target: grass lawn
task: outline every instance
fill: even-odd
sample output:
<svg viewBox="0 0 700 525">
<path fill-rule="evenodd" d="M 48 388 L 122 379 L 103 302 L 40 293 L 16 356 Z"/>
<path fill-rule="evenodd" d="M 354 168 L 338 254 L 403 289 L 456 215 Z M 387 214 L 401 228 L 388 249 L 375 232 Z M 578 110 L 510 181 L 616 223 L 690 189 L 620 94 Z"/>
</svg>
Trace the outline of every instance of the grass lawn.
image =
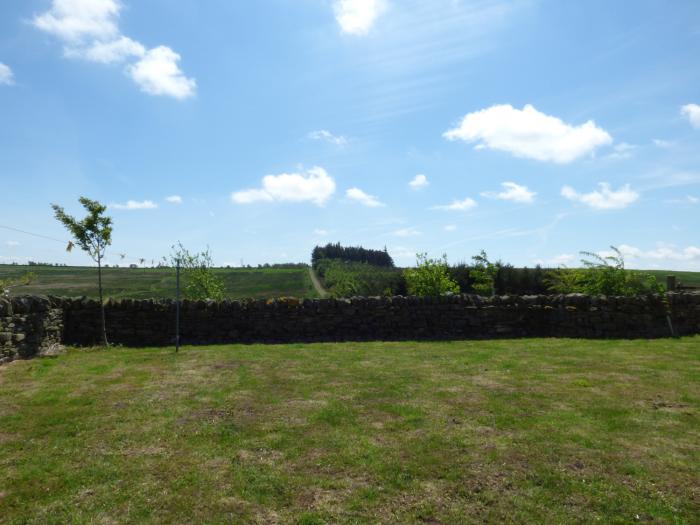
<svg viewBox="0 0 700 525">
<path fill-rule="evenodd" d="M 15 362 L 0 368 L 0 523 L 431 523 L 699 523 L 700 496 L 700 337 L 675 340 L 633 341 L 529 340 L 185 347 L 178 356 L 169 349 L 72 350 L 57 359 Z"/>
<path fill-rule="evenodd" d="M 264 269 L 218 268 L 213 271 L 224 281 L 226 298 L 265 298 L 287 296 L 317 298 L 307 268 L 272 268 Z M 43 294 L 65 296 L 79 296 L 98 297 L 97 284 L 97 269 L 89 267 L 60 267 L 38 266 L 0 265 L 0 279 L 20 276 L 29 271 L 36 274 L 36 280 L 27 286 L 21 286 L 14 289 L 15 294 Z M 103 284 L 106 297 L 117 298 L 175 298 L 176 277 L 174 269 L 162 268 L 104 268 L 103 273 Z"/>
</svg>

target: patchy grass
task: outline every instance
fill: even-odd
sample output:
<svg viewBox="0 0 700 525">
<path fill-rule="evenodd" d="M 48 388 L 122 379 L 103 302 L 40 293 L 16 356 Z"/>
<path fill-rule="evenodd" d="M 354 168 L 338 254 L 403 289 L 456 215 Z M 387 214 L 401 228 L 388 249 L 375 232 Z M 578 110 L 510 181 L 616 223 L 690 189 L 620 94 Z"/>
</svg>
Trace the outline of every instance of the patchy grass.
<svg viewBox="0 0 700 525">
<path fill-rule="evenodd" d="M 697 523 L 700 507 L 700 337 L 673 340 L 635 341 L 521 340 L 477 342 L 315 344 L 311 345 L 187 347 L 177 355 L 170 349 L 73 350 L 57 359 L 16 362 L 0 368 L 0 521 L 4 523 L 483 523 L 627 523 L 632 522 Z"/>
<path fill-rule="evenodd" d="M 213 270 L 224 281 L 225 295 L 229 298 L 266 298 L 288 296 L 313 298 L 317 296 L 306 267 L 300 268 L 255 268 L 251 269 L 233 268 L 217 268 Z M 20 276 L 30 270 L 37 278 L 30 285 L 15 287 L 14 294 L 42 294 L 75 297 L 82 296 L 97 298 L 97 269 L 90 267 L 67 267 L 0 265 L 0 279 Z M 103 273 L 103 284 L 106 297 L 142 299 L 155 298 L 175 298 L 175 289 L 176 283 L 175 270 L 171 268 L 104 268 Z"/>
</svg>

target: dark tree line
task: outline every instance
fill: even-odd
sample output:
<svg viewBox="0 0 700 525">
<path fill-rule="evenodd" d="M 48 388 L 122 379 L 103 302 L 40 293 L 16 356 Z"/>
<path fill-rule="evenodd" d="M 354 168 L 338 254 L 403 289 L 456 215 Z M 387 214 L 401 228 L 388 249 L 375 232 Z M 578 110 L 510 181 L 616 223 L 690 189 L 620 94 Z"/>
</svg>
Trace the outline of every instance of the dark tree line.
<svg viewBox="0 0 700 525">
<path fill-rule="evenodd" d="M 362 247 L 345 247 L 338 243 L 334 244 L 330 243 L 325 246 L 316 246 L 312 252 L 312 264 L 315 268 L 321 260 L 328 259 L 336 259 L 348 262 L 355 262 L 364 263 L 376 266 L 393 268 L 395 266 L 393 260 L 385 248 L 382 250 L 367 249 Z"/>
<path fill-rule="evenodd" d="M 552 293 L 548 289 L 548 285 L 546 277 L 547 272 L 538 265 L 534 268 L 516 268 L 509 264 L 497 263 L 497 271 L 494 278 L 494 291 L 496 295 L 531 295 Z M 474 293 L 473 287 L 475 280 L 471 273 L 472 267 L 464 262 L 450 267 L 449 271 L 450 277 L 458 283 L 462 293 Z"/>
</svg>

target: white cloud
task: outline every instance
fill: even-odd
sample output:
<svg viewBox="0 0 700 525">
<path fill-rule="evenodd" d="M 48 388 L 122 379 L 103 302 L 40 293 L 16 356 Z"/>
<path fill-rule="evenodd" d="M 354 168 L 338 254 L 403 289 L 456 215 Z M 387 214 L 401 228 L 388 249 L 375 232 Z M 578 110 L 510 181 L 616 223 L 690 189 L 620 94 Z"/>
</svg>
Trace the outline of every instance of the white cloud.
<svg viewBox="0 0 700 525">
<path fill-rule="evenodd" d="M 10 67 L 0 61 L 0 85 L 14 85 L 14 76 L 12 71 Z"/>
<path fill-rule="evenodd" d="M 310 139 L 317 140 L 323 140 L 338 146 L 342 146 L 347 144 L 347 139 L 343 136 L 337 136 L 333 134 L 327 130 L 317 130 L 309 133 L 308 136 Z"/>
<path fill-rule="evenodd" d="M 5 245 L 11 248 L 19 246 L 21 244 L 17 241 L 11 240 L 5 242 Z"/>
<path fill-rule="evenodd" d="M 700 105 L 696 104 L 685 104 L 681 109 L 681 115 L 687 118 L 691 125 L 695 128 L 700 128 Z"/>
<path fill-rule="evenodd" d="M 393 233 L 394 236 L 403 237 L 409 237 L 422 235 L 420 231 L 414 228 L 408 227 L 409 228 L 404 228 L 396 230 Z"/>
<path fill-rule="evenodd" d="M 692 204 L 696 204 L 700 203 L 700 198 L 693 196 L 687 195 L 689 196 L 686 196 L 687 201 Z"/>
<path fill-rule="evenodd" d="M 429 184 L 427 177 L 423 174 L 417 174 L 409 183 L 410 189 L 418 190 L 422 188 L 427 187 Z"/>
<path fill-rule="evenodd" d="M 358 188 L 354 187 L 346 190 L 346 197 L 352 200 L 360 203 L 365 206 L 370 207 L 380 207 L 385 205 L 379 201 L 377 197 L 368 194 Z"/>
<path fill-rule="evenodd" d="M 140 43 L 125 36 L 121 36 L 117 39 L 105 42 L 93 42 L 91 45 L 83 47 L 67 47 L 64 51 L 65 56 L 72 58 L 80 58 L 91 61 L 106 64 L 118 62 L 122 62 L 131 56 L 142 57 L 146 54 L 146 48 Z"/>
<path fill-rule="evenodd" d="M 460 201 L 458 200 L 453 201 L 451 204 L 434 206 L 433 209 L 445 210 L 450 211 L 467 211 L 477 206 L 477 202 L 471 198 L 466 198 Z"/>
<path fill-rule="evenodd" d="M 327 230 L 323 229 L 314 229 L 314 235 L 319 236 L 327 236 L 329 232 Z"/>
<path fill-rule="evenodd" d="M 415 263 L 418 250 L 408 248 L 401 246 L 390 247 L 389 253 L 395 261 L 402 261 L 408 263 Z"/>
<path fill-rule="evenodd" d="M 386 9 L 386 4 L 385 0 L 336 0 L 334 6 L 336 20 L 344 33 L 355 35 L 364 35 L 368 33 L 375 21 L 382 13 Z"/>
<path fill-rule="evenodd" d="M 447 231 L 455 231 L 457 228 L 457 226 L 453 224 L 449 224 L 444 226 L 444 230 Z"/>
<path fill-rule="evenodd" d="M 599 183 L 599 190 L 583 194 L 577 192 L 569 186 L 564 186 L 561 191 L 561 195 L 570 200 L 580 202 L 596 209 L 621 209 L 626 207 L 634 202 L 639 198 L 639 194 L 631 188 L 628 184 L 615 191 L 611 189 L 609 183 Z"/>
<path fill-rule="evenodd" d="M 597 127 L 591 119 L 580 126 L 572 126 L 555 117 L 539 112 L 531 105 L 525 105 L 521 111 L 509 105 L 495 105 L 479 111 L 467 114 L 458 127 L 447 131 L 442 135 L 449 140 L 462 140 L 466 142 L 477 142 L 477 149 L 486 148 L 508 152 L 518 157 L 524 157 L 542 161 L 561 163 L 568 163 L 578 158 L 591 153 L 598 147 L 612 143 L 612 138 L 604 129 Z"/>
<path fill-rule="evenodd" d="M 67 42 L 79 43 L 89 38 L 105 41 L 118 36 L 119 32 L 117 21 L 122 5 L 116 0 L 53 0 L 51 8 L 46 12 L 33 18 L 33 24 L 40 29 L 56 36 Z"/>
<path fill-rule="evenodd" d="M 277 175 L 266 175 L 263 179 L 261 188 L 244 190 L 232 193 L 231 198 L 234 203 L 241 204 L 247 204 L 255 202 L 312 202 L 320 206 L 324 205 L 334 192 L 336 187 L 335 182 L 322 167 L 313 167 L 305 173 L 284 173 Z"/>
<path fill-rule="evenodd" d="M 183 99 L 193 96 L 196 91 L 196 81 L 185 76 L 178 65 L 181 56 L 166 46 L 159 46 L 150 50 L 136 63 L 127 67 L 127 72 L 140 87 L 142 91 L 152 95 L 164 95 L 171 96 L 177 99 Z"/>
<path fill-rule="evenodd" d="M 662 148 L 670 148 L 674 146 L 674 143 L 671 141 L 659 139 L 653 139 L 653 142 L 655 146 Z"/>
<path fill-rule="evenodd" d="M 157 204 L 150 200 L 139 201 L 129 200 L 125 203 L 116 203 L 110 204 L 110 208 L 122 210 L 139 210 L 154 209 L 159 208 Z"/>
<path fill-rule="evenodd" d="M 626 260 L 643 260 L 674 262 L 700 262 L 700 247 L 694 246 L 688 246 L 684 248 L 679 248 L 672 244 L 658 243 L 655 249 L 647 250 L 643 250 L 637 247 L 625 244 L 618 246 L 618 248 Z M 602 256 L 610 255 L 608 251 L 597 252 Z"/>
<path fill-rule="evenodd" d="M 501 192 L 484 192 L 480 194 L 485 197 L 524 203 L 532 203 L 537 192 L 532 192 L 526 187 L 513 182 L 504 182 L 500 184 L 505 190 Z"/>
<path fill-rule="evenodd" d="M 44 13 L 34 17 L 32 25 L 63 40 L 65 56 L 106 64 L 123 62 L 133 57 L 139 59 L 126 67 L 126 73 L 140 86 L 141 90 L 152 95 L 162 95 L 183 99 L 194 95 L 196 91 L 196 81 L 185 76 L 177 64 L 181 56 L 170 48 L 162 45 L 148 50 L 141 43 L 121 34 L 118 24 L 119 14 L 123 4 L 118 0 L 53 0 L 50 9 Z"/>
<path fill-rule="evenodd" d="M 545 260 L 541 260 L 535 261 L 539 264 L 543 266 L 555 267 L 564 266 L 568 266 L 576 260 L 575 256 L 570 254 L 561 254 Z"/>
<path fill-rule="evenodd" d="M 183 200 L 181 196 L 177 195 L 172 195 L 165 198 L 166 201 L 173 204 L 182 204 Z"/>
</svg>

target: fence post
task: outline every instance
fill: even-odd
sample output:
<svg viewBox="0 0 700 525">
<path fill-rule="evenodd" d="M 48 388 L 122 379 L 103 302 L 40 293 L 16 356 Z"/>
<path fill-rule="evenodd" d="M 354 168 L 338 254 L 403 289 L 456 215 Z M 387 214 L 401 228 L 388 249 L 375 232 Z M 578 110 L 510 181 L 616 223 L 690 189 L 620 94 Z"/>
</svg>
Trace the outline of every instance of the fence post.
<svg viewBox="0 0 700 525">
<path fill-rule="evenodd" d="M 667 291 L 670 292 L 675 291 L 677 287 L 676 276 L 670 275 L 669 274 L 666 278 L 666 283 Z"/>
<path fill-rule="evenodd" d="M 180 344 L 180 261 L 178 257 L 176 264 L 176 333 L 175 337 L 176 349 L 176 353 L 179 352 Z"/>
</svg>

